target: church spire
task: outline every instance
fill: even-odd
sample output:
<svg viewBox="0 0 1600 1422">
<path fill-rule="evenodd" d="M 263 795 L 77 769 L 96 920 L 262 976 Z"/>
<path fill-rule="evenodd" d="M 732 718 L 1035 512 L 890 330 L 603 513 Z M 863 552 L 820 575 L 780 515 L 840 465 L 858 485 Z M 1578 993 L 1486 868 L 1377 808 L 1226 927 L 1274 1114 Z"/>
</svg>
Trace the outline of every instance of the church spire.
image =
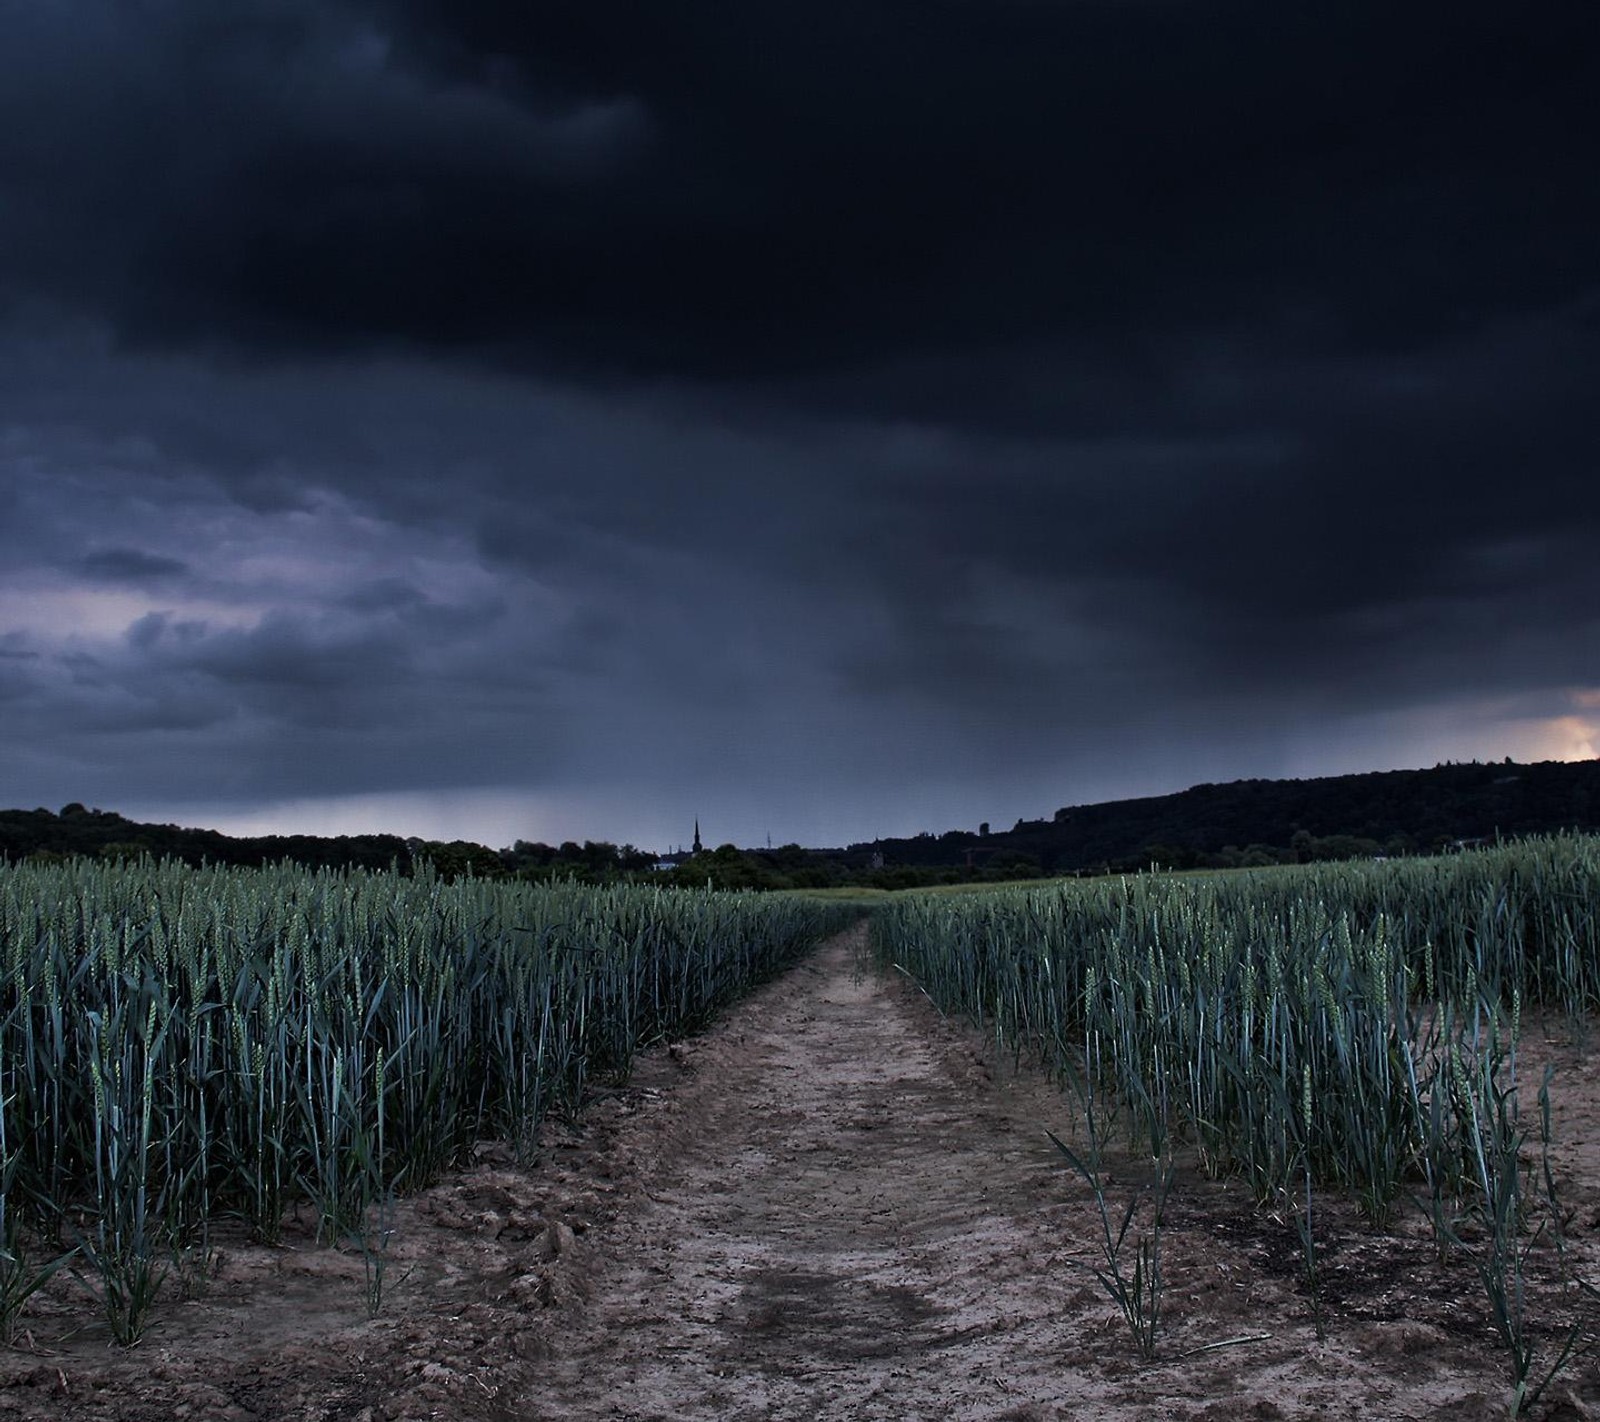
<svg viewBox="0 0 1600 1422">
<path fill-rule="evenodd" d="M 694 836 L 693 840 L 692 853 L 696 855 L 702 853 L 702 844 L 698 820 L 696 817 L 694 825 Z"/>
</svg>

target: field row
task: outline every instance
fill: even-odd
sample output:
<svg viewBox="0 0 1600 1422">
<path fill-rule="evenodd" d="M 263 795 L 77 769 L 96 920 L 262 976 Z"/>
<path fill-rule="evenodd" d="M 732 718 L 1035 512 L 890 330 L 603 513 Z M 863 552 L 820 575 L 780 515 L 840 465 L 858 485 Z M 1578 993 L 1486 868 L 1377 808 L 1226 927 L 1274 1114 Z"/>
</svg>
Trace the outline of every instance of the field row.
<svg viewBox="0 0 1600 1422">
<path fill-rule="evenodd" d="M 67 1255 L 94 1280 L 115 1336 L 136 1339 L 172 1258 L 205 1245 L 210 1224 L 222 1214 L 242 1216 L 261 1239 L 274 1239 L 288 1207 L 309 1202 L 326 1241 L 381 1245 L 385 1204 L 463 1161 L 482 1138 L 506 1139 L 525 1154 L 550 1107 L 576 1105 L 592 1078 L 624 1078 L 640 1044 L 689 1031 L 855 916 L 851 909 L 796 900 L 642 888 L 539 887 L 355 872 L 250 871 L 86 862 L 0 869 L 0 1342 L 14 1326 L 31 1290 Z"/>
<path fill-rule="evenodd" d="M 1551 1076 L 1520 1084 L 1517 1050 L 1525 1013 L 1561 1021 L 1581 1041 L 1600 1003 L 1600 839 L 1561 837 L 1436 859 L 1187 876 L 1143 876 L 961 897 L 902 899 L 875 912 L 872 931 L 881 960 L 913 976 L 941 1008 L 980 1023 L 1005 1051 L 1045 1063 L 1082 1101 L 1085 1137 L 1059 1149 L 1100 1202 L 1106 1226 L 1102 1280 L 1148 1352 L 1159 1307 L 1159 1229 L 1178 1151 L 1214 1176 L 1237 1177 L 1296 1223 L 1313 1304 L 1319 1269 L 1313 1200 L 1327 1188 L 1353 1198 L 1376 1230 L 1411 1200 L 1421 1204 L 1442 1258 L 1463 1258 L 1480 1277 L 1492 1321 L 1512 1360 L 1515 1411 L 1531 1404 L 1548 1376 L 1536 1371 L 1526 1288 L 1530 1269 L 1549 1266 L 1565 1285 L 1564 1343 L 1543 1351 L 1557 1371 L 1593 1330 L 1594 1278 L 1575 1276 L 1559 1182 L 1551 1166 Z M 1115 1210 L 1106 1196 L 1100 1155 L 1115 1132 L 1151 1162 L 1144 1197 Z"/>
</svg>

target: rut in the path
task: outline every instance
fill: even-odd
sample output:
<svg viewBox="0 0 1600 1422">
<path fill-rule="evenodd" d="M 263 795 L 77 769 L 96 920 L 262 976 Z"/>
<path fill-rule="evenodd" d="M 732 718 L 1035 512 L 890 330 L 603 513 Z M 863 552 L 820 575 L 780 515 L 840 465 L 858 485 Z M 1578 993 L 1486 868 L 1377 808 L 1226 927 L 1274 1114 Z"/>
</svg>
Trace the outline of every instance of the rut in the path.
<svg viewBox="0 0 1600 1422">
<path fill-rule="evenodd" d="M 995 1088 L 956 1039 L 929 1040 L 927 1006 L 857 968 L 860 929 L 761 994 L 697 1048 L 681 1134 L 640 1209 L 614 1223 L 584 1329 L 519 1404 L 526 1418 L 1044 1416 L 1027 1403 L 1059 1391 L 1063 1319 L 1082 1295 L 1081 1280 L 1059 1265 L 1063 1172 L 1043 1133 L 1037 1092 L 1028 1102 Z"/>
</svg>

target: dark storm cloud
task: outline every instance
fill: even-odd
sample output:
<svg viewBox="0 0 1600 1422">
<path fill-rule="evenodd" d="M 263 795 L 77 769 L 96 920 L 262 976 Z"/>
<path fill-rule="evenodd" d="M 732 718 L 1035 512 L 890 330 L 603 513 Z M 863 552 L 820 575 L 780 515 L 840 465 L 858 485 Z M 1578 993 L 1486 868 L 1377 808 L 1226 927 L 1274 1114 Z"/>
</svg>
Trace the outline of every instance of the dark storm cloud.
<svg viewBox="0 0 1600 1422">
<path fill-rule="evenodd" d="M 107 547 L 98 549 L 84 556 L 78 565 L 81 572 L 90 578 L 101 581 L 138 583 L 163 580 L 187 572 L 187 565 L 179 559 L 156 555 L 135 548 Z"/>
<path fill-rule="evenodd" d="M 1312 296 L 1332 319 L 1401 342 L 1571 287 L 1588 262 L 1596 198 L 1570 138 L 1585 113 L 1598 29 L 1588 6 L 1543 7 L 1512 24 L 1501 6 L 1456 6 L 1447 19 L 1388 6 L 887 4 L 799 8 L 732 3 L 663 7 L 624 1 L 542 12 L 507 4 L 405 6 L 419 64 L 443 52 L 461 82 L 520 63 L 526 95 L 637 96 L 654 120 L 649 174 L 628 184 L 632 221 L 603 233 L 578 275 L 613 277 L 610 336 L 641 361 L 701 358 L 725 372 L 750 361 L 778 368 L 975 342 L 1007 343 L 1076 326 L 1121 333 L 1249 311 L 1271 317 L 1283 303 Z"/>
<path fill-rule="evenodd" d="M 1427 728 L 1449 716 L 1472 728 L 1560 717 L 1600 667 L 1600 193 L 1585 135 L 1600 24 L 1593 5 L 1411 7 L 943 0 L 801 7 L 740 3 L 328 3 L 0 4 L 0 688 L 8 748 L 0 799 L 259 803 L 422 790 L 586 795 L 623 818 L 702 806 L 739 831 L 823 838 L 1045 811 L 1073 797 L 1304 768 L 1350 768 L 1460 752 Z M 648 839 L 639 819 L 575 830 Z"/>
<path fill-rule="evenodd" d="M 667 7 L 635 0 L 551 6 L 397 0 L 384 5 L 12 7 L 1 146 L 12 284 L 109 311 L 127 339 L 342 348 L 401 343 L 607 373 L 731 375 L 816 371 L 1083 334 L 1136 363 L 1162 331 L 1242 317 L 1284 329 L 1284 341 L 1403 348 L 1579 292 L 1590 279 L 1599 197 L 1582 145 L 1600 24 L 1588 3 L 1454 7 L 975 3 L 779 6 L 720 0 Z"/>
</svg>

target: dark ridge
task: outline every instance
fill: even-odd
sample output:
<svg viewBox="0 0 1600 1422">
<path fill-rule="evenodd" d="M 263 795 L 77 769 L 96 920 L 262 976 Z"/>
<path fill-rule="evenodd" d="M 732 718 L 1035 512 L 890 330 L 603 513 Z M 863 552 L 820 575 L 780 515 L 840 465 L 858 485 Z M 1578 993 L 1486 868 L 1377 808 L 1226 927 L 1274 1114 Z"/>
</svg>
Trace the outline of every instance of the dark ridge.
<svg viewBox="0 0 1600 1422">
<path fill-rule="evenodd" d="M 927 866 L 1006 864 L 1052 874 L 1148 868 L 1203 868 L 1436 852 L 1511 837 L 1600 828 L 1600 760 L 1520 764 L 1510 761 L 1447 763 L 1424 770 L 1400 770 L 1301 780 L 1253 780 L 1199 785 L 1175 794 L 1061 808 L 1049 820 L 1020 820 L 1008 831 L 955 831 L 850 846 L 850 856 L 881 855 L 886 865 Z"/>
<path fill-rule="evenodd" d="M 230 837 L 214 830 L 139 823 L 114 813 L 70 803 L 57 814 L 46 809 L 0 811 L 0 859 L 170 857 L 188 862 L 254 867 L 288 860 L 312 868 L 414 869 L 425 861 L 443 874 L 608 881 L 633 877 L 694 886 L 765 889 L 867 885 L 892 889 L 939 883 L 1167 868 L 1223 868 L 1438 852 L 1527 835 L 1600 830 L 1600 760 L 1519 764 L 1509 760 L 1300 780 L 1250 780 L 1197 786 L 1169 795 L 1062 808 L 1048 819 L 1018 820 L 1010 830 L 957 830 L 855 844 L 843 849 L 739 849 L 732 845 L 659 859 L 632 846 L 606 843 L 517 844 L 498 850 L 464 841 L 441 843 L 390 835 Z"/>
</svg>

